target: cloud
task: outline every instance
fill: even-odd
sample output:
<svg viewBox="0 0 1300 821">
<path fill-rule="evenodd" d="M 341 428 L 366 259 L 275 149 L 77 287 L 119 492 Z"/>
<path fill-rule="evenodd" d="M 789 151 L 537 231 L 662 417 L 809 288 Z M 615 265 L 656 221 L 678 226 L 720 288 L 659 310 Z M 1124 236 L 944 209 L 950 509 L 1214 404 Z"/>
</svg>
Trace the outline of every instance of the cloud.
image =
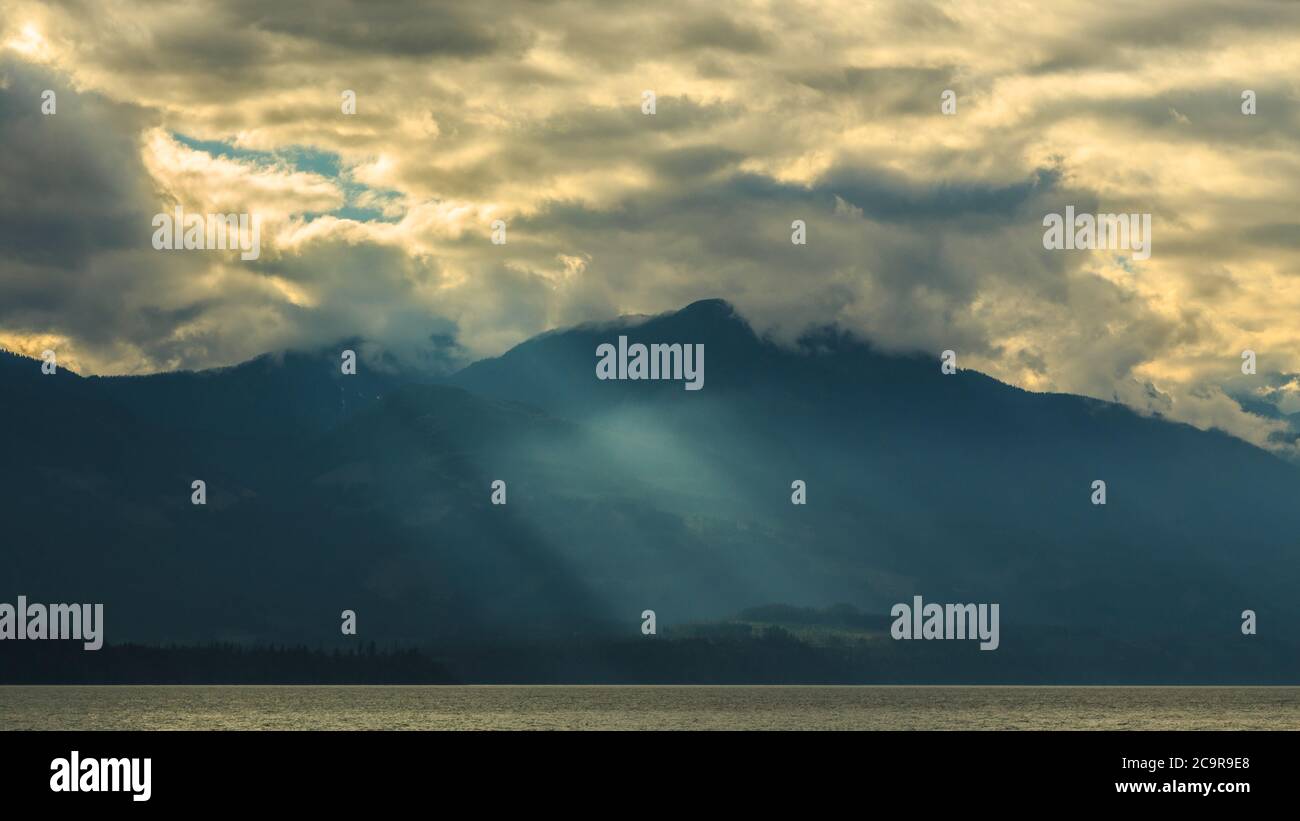
<svg viewBox="0 0 1300 821">
<path fill-rule="evenodd" d="M 427 3 L 419 8 L 369 3 L 19 3 L 0 25 L 1 180 L 0 340 L 16 346 L 57 338 L 88 371 L 117 372 L 227 364 L 267 350 L 363 335 L 396 351 L 426 352 L 431 335 L 455 334 L 468 356 L 488 355 L 555 325 L 673 309 L 696 298 L 724 296 L 774 339 L 790 340 L 807 327 L 833 320 L 889 349 L 958 350 L 961 363 L 1030 389 L 1087 393 L 1279 448 L 1279 419 L 1242 410 L 1241 349 L 1260 352 L 1262 402 L 1291 401 L 1283 387 L 1300 368 L 1300 250 L 1294 217 L 1300 170 L 1300 6 L 1289 2 L 1169 0 L 1119 8 L 1072 0 L 1027 15 L 976 1 L 705 5 L 689 2 Z M 173 201 L 195 208 L 265 214 L 268 252 L 256 263 L 211 253 L 158 254 L 146 246 L 151 215 Z M 1041 218 L 1070 205 L 1081 210 L 1153 214 L 1153 256 L 1142 262 L 1125 253 L 1043 251 Z M 39 115 L 39 91 L 58 89 L 59 114 Z M 790 245 L 791 220 L 807 221 L 808 245 Z M 508 222 L 508 244 L 490 243 L 491 222 Z M 1257 92 L 1258 114 L 1241 114 L 1242 90 Z M 957 114 L 941 114 L 940 94 L 957 91 Z M 342 91 L 356 92 L 357 114 L 341 113 Z M 658 97 L 654 116 L 640 111 L 645 89 Z"/>
</svg>

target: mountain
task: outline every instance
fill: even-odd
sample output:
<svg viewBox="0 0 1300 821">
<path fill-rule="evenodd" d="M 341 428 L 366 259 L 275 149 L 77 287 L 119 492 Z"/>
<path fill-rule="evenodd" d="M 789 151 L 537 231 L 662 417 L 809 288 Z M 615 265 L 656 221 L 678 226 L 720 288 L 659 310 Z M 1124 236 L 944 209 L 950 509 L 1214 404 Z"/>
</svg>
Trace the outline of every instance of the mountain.
<svg viewBox="0 0 1300 821">
<path fill-rule="evenodd" d="M 366 348 L 362 340 L 352 338 L 322 351 L 270 353 L 232 367 L 195 372 L 189 371 L 125 377 L 92 377 L 87 380 L 98 394 L 115 401 L 152 430 L 177 435 L 210 461 L 239 464 L 241 479 L 254 484 L 266 473 L 275 473 L 299 460 L 299 454 L 286 459 L 285 448 L 311 441 L 310 437 L 324 433 L 401 385 L 429 381 L 422 373 L 381 354 L 360 358 L 355 374 L 343 374 L 341 353 L 346 350 L 361 352 Z"/>
<path fill-rule="evenodd" d="M 827 594 L 879 608 L 920 591 L 939 601 L 994 601 L 1037 624 L 1093 624 L 1142 631 L 1200 629 L 1236 635 L 1240 612 L 1267 600 L 1290 625 L 1296 612 L 1286 591 L 1298 580 L 1293 527 L 1300 522 L 1300 469 L 1229 435 L 1137 414 L 1120 405 L 1074 396 L 1025 392 L 969 370 L 944 376 L 935 357 L 886 355 L 833 329 L 811 333 L 791 350 L 761 339 L 724 302 L 710 301 L 636 324 L 579 328 L 537 338 L 496 359 L 476 363 L 453 377 L 453 383 L 487 396 L 533 404 L 591 426 L 618 443 L 658 440 L 644 450 L 676 455 L 675 464 L 693 476 L 709 510 L 733 515 L 749 506 L 748 527 L 785 534 L 772 554 L 751 555 L 738 572 L 765 561 L 785 585 L 806 578 L 801 603 L 825 606 Z M 598 381 L 594 376 L 596 347 L 623 334 L 632 342 L 703 342 L 708 366 L 706 388 L 692 393 L 671 382 Z M 790 505 L 790 481 L 807 481 L 808 506 Z M 1107 482 L 1107 504 L 1091 505 L 1092 481 Z"/>
<path fill-rule="evenodd" d="M 1133 667 L 1197 681 L 1231 668 L 1249 680 L 1295 679 L 1300 665 L 1288 632 L 1297 624 L 1295 536 L 1300 529 L 1300 469 L 1242 441 L 1078 396 L 1028 393 L 969 370 L 944 376 L 935 357 L 886 354 L 837 329 L 816 329 L 790 347 L 760 337 L 727 303 L 712 299 L 669 314 L 550 332 L 444 378 L 366 367 L 342 376 L 336 350 L 268 357 L 219 371 L 127 378 L 40 374 L 38 361 L 0 358 L 0 434 L 8 463 L 0 506 L 12 536 L 0 549 L 0 600 L 104 601 L 110 640 L 339 642 L 339 613 L 353 608 L 364 640 L 433 646 L 453 671 L 457 653 L 493 654 L 493 675 L 532 674 L 607 638 L 640 640 L 641 612 L 655 610 L 661 633 L 700 636 L 746 612 L 815 613 L 845 602 L 875 625 L 899 602 L 985 602 L 1001 606 L 1001 648 L 992 654 L 947 648 L 959 642 L 891 642 L 881 633 L 861 639 L 888 652 L 870 663 L 899 675 L 917 652 L 934 660 L 932 670 L 980 668 L 1011 682 L 1048 670 L 1065 681 L 1121 676 Z M 688 392 L 681 381 L 597 380 L 597 349 L 622 335 L 630 342 L 703 345 L 704 388 Z M 563 670 L 600 680 L 605 662 L 588 657 Z M 1242 636 L 1241 613 L 1257 610 L 1261 635 Z M 208 482 L 208 504 L 190 504 L 190 482 Z M 1107 504 L 1090 503 L 1096 479 L 1107 482 Z M 795 480 L 806 482 L 807 505 L 790 503 Z M 506 505 L 491 503 L 497 480 L 505 482 Z M 524 655 L 490 647 L 534 647 Z"/>
</svg>

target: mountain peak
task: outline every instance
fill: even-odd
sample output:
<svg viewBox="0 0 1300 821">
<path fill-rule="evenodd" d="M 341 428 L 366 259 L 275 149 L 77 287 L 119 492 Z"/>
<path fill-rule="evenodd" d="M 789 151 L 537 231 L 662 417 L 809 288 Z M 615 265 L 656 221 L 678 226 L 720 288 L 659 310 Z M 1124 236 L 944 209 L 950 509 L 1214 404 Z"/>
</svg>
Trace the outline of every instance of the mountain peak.
<svg viewBox="0 0 1300 821">
<path fill-rule="evenodd" d="M 628 334 L 637 334 L 652 338 L 657 336 L 663 337 L 663 341 L 683 341 L 708 342 L 716 346 L 724 345 L 745 346 L 751 345 L 757 341 L 757 337 L 748 321 L 738 313 L 732 304 L 722 299 L 713 298 L 696 301 L 676 311 L 672 311 L 627 325 Z"/>
<path fill-rule="evenodd" d="M 726 300 L 719 298 L 710 298 L 696 301 L 675 312 L 676 315 L 707 317 L 715 317 L 725 319 L 735 317 L 736 313 L 734 306 Z"/>
</svg>

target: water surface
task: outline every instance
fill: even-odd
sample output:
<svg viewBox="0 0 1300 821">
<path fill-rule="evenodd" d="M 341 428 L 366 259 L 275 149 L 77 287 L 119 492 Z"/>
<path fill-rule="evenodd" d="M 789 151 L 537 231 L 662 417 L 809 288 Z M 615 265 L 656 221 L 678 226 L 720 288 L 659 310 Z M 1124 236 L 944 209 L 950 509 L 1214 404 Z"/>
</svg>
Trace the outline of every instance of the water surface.
<svg viewBox="0 0 1300 821">
<path fill-rule="evenodd" d="M 601 686 L 0 686 L 0 729 L 80 730 L 221 729 L 788 729 L 1300 729 L 1300 687 L 1038 687 Z"/>
</svg>

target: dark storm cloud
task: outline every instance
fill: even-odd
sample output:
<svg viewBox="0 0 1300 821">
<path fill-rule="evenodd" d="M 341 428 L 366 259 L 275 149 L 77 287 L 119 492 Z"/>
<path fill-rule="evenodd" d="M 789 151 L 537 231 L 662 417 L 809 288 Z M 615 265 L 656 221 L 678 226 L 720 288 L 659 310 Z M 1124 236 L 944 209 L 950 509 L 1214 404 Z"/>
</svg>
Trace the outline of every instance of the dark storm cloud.
<svg viewBox="0 0 1300 821">
<path fill-rule="evenodd" d="M 763 330 L 788 339 L 807 326 L 836 322 L 887 347 L 960 351 L 963 362 L 1025 387 L 1091 393 L 1260 439 L 1267 435 L 1211 386 L 1242 347 L 1299 352 L 1300 256 L 1293 237 L 1300 109 L 1295 103 L 1300 4 L 1252 0 L 1235 4 L 1162 0 L 1145 4 L 917 2 L 720 5 L 691 2 L 352 2 L 16 3 L 0 25 L 0 45 L 87 93 L 61 92 L 59 117 L 39 120 L 28 80 L 11 80 L 0 103 L 5 138 L 0 336 L 62 335 L 99 369 L 138 370 L 227 363 L 270 348 L 356 334 L 418 349 L 431 328 L 454 331 L 473 354 L 490 354 L 556 324 L 667 310 L 701 297 L 726 296 Z M 272 212 L 268 254 L 250 265 L 229 265 L 202 255 L 146 252 L 148 217 L 167 200 L 238 202 Z M 1066 207 L 1152 212 L 1156 229 L 1153 258 L 1139 264 L 1118 254 L 1044 251 L 1041 218 Z M 261 153 L 296 147 L 337 157 L 338 171 L 315 176 L 246 168 L 168 140 L 168 133 Z M 355 190 L 394 192 L 380 219 L 313 219 L 337 210 L 343 176 Z M 511 225 L 508 246 L 491 245 L 487 227 L 498 217 Z M 1243 88 L 1259 92 L 1258 116 L 1239 113 Z M 339 112 L 342 90 L 357 91 L 357 115 Z M 958 112 L 940 115 L 940 93 L 957 91 Z M 808 245 L 790 244 L 794 219 L 807 222 Z M 640 112 L 644 89 L 658 95 L 655 115 Z M 1295 372 L 1297 353 L 1273 370 Z"/>
<path fill-rule="evenodd" d="M 401 296 L 420 283 L 424 270 L 399 249 L 322 243 L 292 263 L 268 258 L 258 275 L 223 279 L 219 291 L 202 285 L 213 260 L 202 253 L 159 252 L 151 246 L 153 215 L 174 205 L 155 185 L 142 160 L 139 134 L 153 122 L 142 110 L 108 101 L 96 93 L 78 93 L 53 74 L 22 63 L 0 63 L 0 175 L 6 182 L 0 189 L 0 248 L 4 257 L 0 288 L 0 331 L 67 341 L 56 347 L 65 362 L 92 367 L 96 363 L 116 363 L 117 368 L 150 370 L 228 364 L 278 347 L 329 343 L 344 335 L 340 328 L 372 332 L 375 338 L 402 344 L 403 352 L 420 356 L 435 332 L 448 333 L 454 327 L 417 307 L 400 307 Z M 329 296 L 312 311 L 269 296 L 263 276 L 305 281 Z M 41 115 L 41 91 L 56 91 L 57 114 Z M 373 272 L 367 280 L 355 277 L 358 265 Z"/>
<path fill-rule="evenodd" d="M 649 161 L 661 177 L 668 179 L 696 179 L 714 174 L 739 162 L 745 157 L 742 153 L 714 145 L 705 144 L 670 149 L 656 153 Z"/>
<path fill-rule="evenodd" d="M 1092 68 L 1120 69 L 1140 66 L 1150 59 L 1152 52 L 1208 49 L 1247 37 L 1265 35 L 1274 36 L 1300 32 L 1300 5 L 1286 0 L 1247 0 L 1226 4 L 1215 0 L 1180 0 L 1161 4 L 1137 4 L 1115 8 L 1109 13 L 1084 18 L 1067 33 L 1050 32 L 1047 37 L 1033 44 L 1033 49 L 1047 55 L 1026 69 L 1031 73 L 1069 72 Z"/>
<path fill-rule="evenodd" d="M 490 4 L 447 1 L 414 3 L 385 0 L 326 0 L 309 3 L 269 3 L 258 0 L 237 0 L 226 6 L 231 17 L 243 21 L 248 28 L 292 37 L 342 50 L 414 58 L 445 56 L 459 58 L 480 58 L 502 51 L 517 52 L 527 46 L 530 37 L 518 26 L 514 15 L 504 15 Z"/>
<path fill-rule="evenodd" d="M 904 66 L 900 67 L 851 67 L 795 72 L 790 75 L 790 80 L 823 93 L 830 97 L 848 100 L 866 116 L 873 116 L 930 113 L 942 91 L 952 89 L 961 97 L 962 87 L 956 76 L 956 67 L 921 68 Z"/>
<path fill-rule="evenodd" d="M 884 221 L 900 221 L 953 220 L 970 217 L 1007 220 L 1023 212 L 1030 199 L 1053 189 L 1060 180 L 1060 172 L 1054 169 L 1039 169 L 1028 179 L 1009 185 L 992 185 L 973 183 L 914 183 L 896 173 L 856 166 L 833 168 L 817 182 L 815 188 L 841 198 L 872 218 Z"/>
<path fill-rule="evenodd" d="M 715 49 L 746 54 L 764 53 L 770 49 L 769 39 L 765 33 L 751 26 L 741 23 L 721 14 L 717 14 L 688 22 L 677 31 L 674 44 L 675 49 L 693 52 L 703 49 Z"/>
<path fill-rule="evenodd" d="M 760 175 L 736 174 L 714 179 L 698 179 L 681 189 L 669 188 L 597 211 L 575 203 L 554 203 L 542 213 L 519 223 L 519 232 L 552 239 L 537 249 L 539 259 L 566 247 L 581 248 L 592 256 L 591 271 L 635 293 L 654 269 L 653 288 L 671 288 L 684 302 L 714 293 L 743 294 L 769 288 L 774 296 L 793 287 L 841 303 L 871 299 L 877 323 L 867 331 L 887 346 L 919 329 L 958 341 L 968 350 L 995 351 L 998 344 L 964 319 L 978 295 L 997 278 L 1035 298 L 1059 302 L 1066 297 L 1060 284 L 1071 261 L 1042 252 L 1037 221 L 1055 192 L 1056 174 L 1045 169 L 1014 185 L 930 185 L 879 169 L 857 169 L 851 174 L 839 169 L 809 186 L 782 183 Z M 732 297 L 767 326 L 784 325 L 793 332 L 803 319 L 813 323 L 815 317 L 765 304 L 765 298 Z M 967 220 L 970 246 L 957 253 L 943 238 Z M 804 219 L 810 237 L 806 247 L 790 244 L 791 220 Z M 1004 247 L 1034 248 L 1028 255 L 1002 253 Z M 1036 215 L 1031 224 L 1023 217 L 1027 211 Z M 836 271 L 848 279 L 826 275 Z"/>
<path fill-rule="evenodd" d="M 735 105 L 702 103 L 688 98 L 667 96 L 659 99 L 660 112 L 652 117 L 641 114 L 638 97 L 631 99 L 625 108 L 593 108 L 557 114 L 505 133 L 448 117 L 448 128 L 455 135 L 443 141 L 448 145 L 475 145 L 483 154 L 472 162 L 449 168 L 424 164 L 412 166 L 407 178 L 442 196 L 489 195 L 500 187 L 528 182 L 543 186 L 553 175 L 613 164 L 649 162 L 667 174 L 684 164 L 734 161 L 729 150 L 714 146 L 681 147 L 647 151 L 647 142 L 676 140 L 693 135 L 734 118 L 739 111 Z"/>
<path fill-rule="evenodd" d="M 136 134 L 149 123 L 146 113 L 131 106 L 114 103 L 97 94 L 76 95 L 61 78 L 20 62 L 0 61 L 0 146 L 0 178 L 5 182 L 0 188 L 0 249 L 8 259 L 65 271 L 80 267 L 94 254 L 147 245 L 149 220 L 155 209 L 148 205 L 150 187 L 140 159 Z M 57 115 L 41 114 L 43 91 L 54 91 Z M 57 280 L 43 282 L 44 287 L 55 288 L 71 284 Z M 23 285 L 2 277 L 0 289 Z M 15 308 L 11 300 L 0 300 L 0 310 Z"/>
</svg>

